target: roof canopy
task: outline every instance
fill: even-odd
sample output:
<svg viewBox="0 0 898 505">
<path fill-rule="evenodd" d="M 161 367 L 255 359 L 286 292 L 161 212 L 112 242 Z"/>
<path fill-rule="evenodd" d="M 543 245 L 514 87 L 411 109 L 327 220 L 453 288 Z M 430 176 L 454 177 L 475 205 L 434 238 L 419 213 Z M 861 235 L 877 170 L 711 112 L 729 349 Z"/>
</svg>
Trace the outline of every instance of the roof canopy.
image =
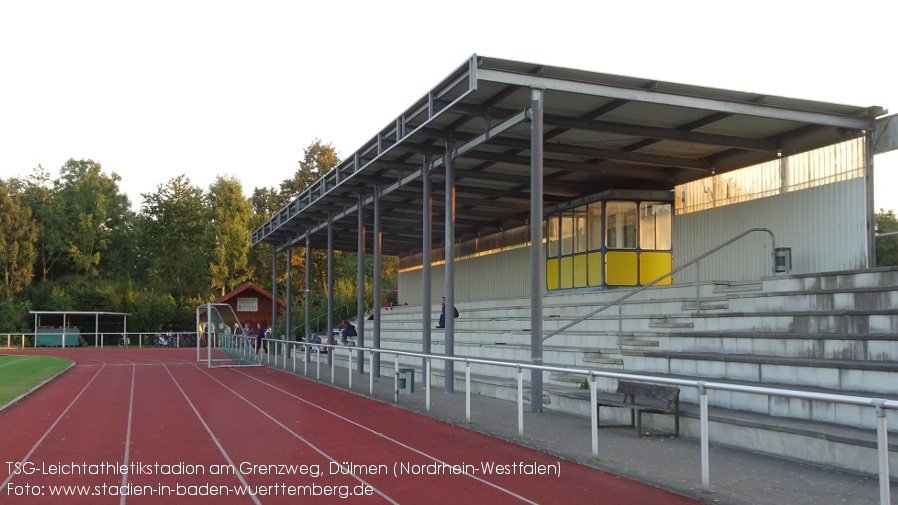
<svg viewBox="0 0 898 505">
<path fill-rule="evenodd" d="M 613 189 L 670 191 L 679 184 L 854 138 L 874 128 L 875 118 L 887 112 L 880 107 L 859 107 L 648 80 L 497 59 L 474 55 L 361 147 L 253 233 L 252 244 L 269 243 L 278 249 L 303 244 L 308 233 L 313 248 L 327 248 L 328 218 L 332 219 L 335 250 L 356 251 L 359 200 L 370 223 L 375 189 L 380 193 L 383 253 L 397 256 L 422 250 L 423 174 L 430 171 L 433 183 L 433 246 L 442 245 L 444 235 L 445 161 L 448 149 L 454 162 L 456 202 L 455 236 L 459 241 L 528 223 L 530 214 L 531 135 L 530 128 L 532 89 L 544 90 L 543 208 Z"/>
</svg>

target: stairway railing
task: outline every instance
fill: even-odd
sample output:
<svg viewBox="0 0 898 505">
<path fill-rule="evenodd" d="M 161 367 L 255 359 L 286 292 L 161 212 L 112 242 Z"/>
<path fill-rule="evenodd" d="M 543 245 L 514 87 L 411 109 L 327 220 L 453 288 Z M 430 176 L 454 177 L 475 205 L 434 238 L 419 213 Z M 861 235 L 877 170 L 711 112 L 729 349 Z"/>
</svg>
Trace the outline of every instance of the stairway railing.
<svg viewBox="0 0 898 505">
<path fill-rule="evenodd" d="M 771 253 L 771 273 L 775 268 L 775 256 L 776 248 L 775 237 L 772 231 L 766 228 L 752 228 L 715 247 L 703 254 L 648 283 L 623 295 L 613 301 L 607 303 L 587 314 L 543 337 L 543 341 L 561 333 L 566 330 L 589 319 L 611 307 L 618 305 L 618 336 L 617 345 L 621 348 L 623 331 L 622 326 L 622 313 L 623 301 L 655 285 L 659 282 L 691 266 L 696 264 L 696 310 L 701 311 L 700 268 L 700 261 L 741 239 L 750 234 L 757 232 L 765 232 L 769 234 L 772 242 Z"/>
</svg>

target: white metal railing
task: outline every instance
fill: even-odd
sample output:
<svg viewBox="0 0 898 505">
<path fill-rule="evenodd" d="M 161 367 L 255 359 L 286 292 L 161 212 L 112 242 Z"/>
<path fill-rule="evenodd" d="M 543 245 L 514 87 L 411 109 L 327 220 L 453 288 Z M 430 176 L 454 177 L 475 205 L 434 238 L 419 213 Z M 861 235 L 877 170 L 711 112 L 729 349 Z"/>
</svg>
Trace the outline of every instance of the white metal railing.
<svg viewBox="0 0 898 505">
<path fill-rule="evenodd" d="M 471 422 L 471 385 L 470 364 L 478 364 L 513 368 L 517 369 L 517 411 L 519 436 L 523 436 L 524 431 L 523 370 L 539 370 L 545 372 L 557 372 L 583 376 L 589 383 L 591 408 L 590 412 L 592 431 L 591 436 L 593 457 L 599 457 L 598 440 L 597 377 L 628 380 L 698 389 L 700 404 L 701 487 L 706 492 L 710 491 L 710 483 L 708 391 L 712 390 L 755 394 L 787 398 L 827 402 L 837 404 L 870 407 L 876 417 L 880 500 L 881 505 L 890 505 L 890 491 L 887 410 L 898 410 L 898 400 L 822 393 L 707 381 L 679 379 L 614 372 L 534 365 L 530 364 L 420 353 L 404 351 L 340 345 L 328 345 L 328 352 L 346 351 L 348 355 L 349 388 L 352 389 L 353 353 L 370 354 L 368 363 L 373 363 L 373 355 L 378 354 L 394 355 L 394 403 L 399 399 L 399 357 L 403 356 L 424 359 L 426 364 L 425 377 L 425 407 L 428 412 L 431 408 L 430 386 L 431 382 L 431 359 L 465 363 L 465 394 L 466 422 Z M 269 339 L 269 343 L 278 342 L 284 357 L 284 370 L 289 356 L 292 351 L 293 372 L 296 372 L 297 347 L 302 347 L 304 357 L 307 349 L 322 344 L 273 339 Z M 308 353 L 316 356 L 316 378 L 320 380 L 321 368 L 320 353 Z M 369 394 L 374 395 L 374 373 L 369 373 Z M 308 375 L 308 359 L 303 359 L 304 375 Z M 331 382 L 334 382 L 335 366 L 331 366 Z"/>
<path fill-rule="evenodd" d="M 6 334 L 6 348 L 17 348 L 58 347 L 62 348 L 73 347 L 91 347 L 95 348 L 116 347 L 191 347 L 197 344 L 197 332 L 111 332 L 91 333 L 77 332 L 77 342 L 70 341 L 76 333 L 59 328 L 59 333 L 10 332 Z"/>
</svg>

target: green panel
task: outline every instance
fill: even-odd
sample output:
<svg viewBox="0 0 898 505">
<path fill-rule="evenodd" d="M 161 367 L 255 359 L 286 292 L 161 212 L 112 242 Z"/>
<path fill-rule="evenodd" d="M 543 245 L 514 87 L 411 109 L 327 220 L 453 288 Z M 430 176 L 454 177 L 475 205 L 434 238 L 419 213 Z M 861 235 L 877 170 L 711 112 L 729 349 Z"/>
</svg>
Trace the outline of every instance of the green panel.
<svg viewBox="0 0 898 505">
<path fill-rule="evenodd" d="M 546 286 L 548 291 L 558 290 L 559 288 L 558 276 L 559 272 L 559 262 L 557 258 L 547 259 L 546 268 Z"/>
<path fill-rule="evenodd" d="M 580 254 L 573 257 L 573 266 L 574 270 L 573 275 L 573 281 L 574 287 L 587 287 L 587 255 L 583 254 Z"/>
<path fill-rule="evenodd" d="M 636 251 L 607 251 L 605 259 L 606 284 L 618 286 L 636 286 L 638 278 L 638 260 Z"/>
<path fill-rule="evenodd" d="M 672 268 L 672 255 L 668 252 L 642 252 L 640 255 L 639 267 L 640 273 L 640 284 L 645 285 L 670 272 Z M 669 285 L 672 277 L 667 277 L 655 285 Z"/>
<path fill-rule="evenodd" d="M 561 257 L 561 289 L 568 289 L 573 287 L 573 258 L 569 256 Z"/>
</svg>

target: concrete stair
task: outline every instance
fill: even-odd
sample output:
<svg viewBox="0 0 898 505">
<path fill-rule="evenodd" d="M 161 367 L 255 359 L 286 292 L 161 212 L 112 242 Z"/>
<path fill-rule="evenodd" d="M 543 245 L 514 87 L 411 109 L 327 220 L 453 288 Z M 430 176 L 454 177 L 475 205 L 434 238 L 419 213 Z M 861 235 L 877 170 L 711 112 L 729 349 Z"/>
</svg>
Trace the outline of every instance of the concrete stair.
<svg viewBox="0 0 898 505">
<path fill-rule="evenodd" d="M 898 268 L 810 275 L 770 277 L 754 282 L 712 282 L 700 284 L 698 301 L 695 284 L 662 286 L 636 294 L 625 302 L 619 314 L 615 306 L 543 342 L 543 363 L 553 366 L 633 373 L 898 400 Z M 871 408 L 753 395 L 716 392 L 710 394 L 713 442 L 866 473 L 877 458 L 870 453 L 876 419 Z M 457 305 L 462 315 L 455 320 L 455 355 L 530 363 L 530 329 L 529 299 L 508 299 Z M 544 298 L 543 335 L 547 335 L 626 293 L 622 290 L 552 294 Z M 420 351 L 422 329 L 419 306 L 382 312 L 381 335 L 383 348 Z M 546 407 L 585 414 L 589 412 L 588 391 L 578 389 L 583 377 L 559 372 L 544 375 Z M 514 369 L 473 364 L 478 393 L 514 399 Z M 696 391 L 685 387 L 680 395 L 685 408 L 684 436 L 697 436 Z M 434 353 L 444 352 L 443 330 L 431 329 Z M 667 416 L 646 416 L 648 428 L 666 429 Z M 898 432 L 898 413 L 889 413 L 888 424 L 893 440 Z M 614 390 L 614 380 L 599 380 L 600 389 Z M 629 416 L 609 410 L 608 416 Z M 435 373 L 442 373 L 437 363 Z"/>
</svg>

